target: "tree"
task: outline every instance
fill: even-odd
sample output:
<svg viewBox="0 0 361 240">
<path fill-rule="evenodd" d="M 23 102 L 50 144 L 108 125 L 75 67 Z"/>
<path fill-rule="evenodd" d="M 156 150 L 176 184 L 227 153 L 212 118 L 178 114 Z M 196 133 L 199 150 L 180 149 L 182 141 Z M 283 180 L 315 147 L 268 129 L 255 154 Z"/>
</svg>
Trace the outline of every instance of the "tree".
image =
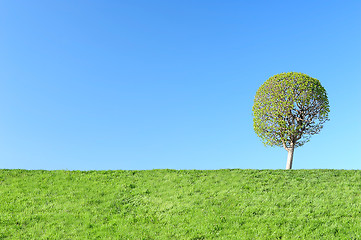
<svg viewBox="0 0 361 240">
<path fill-rule="evenodd" d="M 311 136 L 320 132 L 325 122 L 329 120 L 328 115 L 329 111 L 329 103 L 325 89 L 321 85 L 320 81 L 305 74 L 301 73 L 290 72 L 288 73 L 282 73 L 271 77 L 265 82 L 261 86 L 257 91 L 254 101 L 253 109 L 253 124 L 255 132 L 262 140 L 265 145 L 282 147 L 286 149 L 288 153 L 286 169 L 292 169 L 294 149 L 303 145 L 308 142 Z"/>
</svg>

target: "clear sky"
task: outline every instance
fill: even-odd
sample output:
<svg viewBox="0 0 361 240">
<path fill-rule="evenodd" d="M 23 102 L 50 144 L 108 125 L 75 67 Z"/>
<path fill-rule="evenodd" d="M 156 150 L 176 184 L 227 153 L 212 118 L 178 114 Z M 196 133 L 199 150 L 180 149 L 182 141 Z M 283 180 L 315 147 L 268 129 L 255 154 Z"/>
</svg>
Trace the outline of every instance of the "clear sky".
<svg viewBox="0 0 361 240">
<path fill-rule="evenodd" d="M 259 86 L 270 77 L 281 72 L 302 72 L 320 80 L 328 93 L 330 104 L 330 120 L 319 134 L 312 137 L 310 142 L 295 151 L 293 169 L 361 169 L 361 1 L 161 1 L 155 0 L 133 1 L 6 1 L 0 1 L 0 168 L 89 170 L 114 169 L 216 169 L 233 168 L 250 169 L 285 169 L 287 153 L 283 148 L 265 147 L 253 131 L 252 112 L 253 99 Z"/>
</svg>

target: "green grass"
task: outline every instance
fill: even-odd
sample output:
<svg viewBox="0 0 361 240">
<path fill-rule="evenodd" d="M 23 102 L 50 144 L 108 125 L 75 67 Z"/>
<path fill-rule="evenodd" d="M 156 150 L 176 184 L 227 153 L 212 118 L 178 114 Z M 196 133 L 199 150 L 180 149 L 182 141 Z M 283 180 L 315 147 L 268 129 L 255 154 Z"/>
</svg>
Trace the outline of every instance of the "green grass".
<svg viewBox="0 0 361 240">
<path fill-rule="evenodd" d="M 361 239 L 361 171 L 339 170 L 236 170 L 180 170 L 122 171 L 54 171 L 0 170 L 0 239 Z"/>
</svg>

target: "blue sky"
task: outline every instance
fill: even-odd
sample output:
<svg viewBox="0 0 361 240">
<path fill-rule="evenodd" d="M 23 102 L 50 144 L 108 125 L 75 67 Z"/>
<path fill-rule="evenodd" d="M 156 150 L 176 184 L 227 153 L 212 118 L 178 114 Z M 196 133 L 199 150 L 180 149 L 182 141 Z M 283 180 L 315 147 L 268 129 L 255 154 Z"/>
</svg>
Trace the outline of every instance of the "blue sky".
<svg viewBox="0 0 361 240">
<path fill-rule="evenodd" d="M 253 131 L 252 120 L 252 108 L 254 96 L 259 86 L 270 77 L 281 72 L 302 72 L 320 80 L 328 93 L 331 110 L 329 119 L 321 133 L 312 137 L 310 142 L 295 151 L 293 169 L 331 168 L 338 169 L 361 169 L 361 106 L 361 1 L 159 1 L 0 1 L 0 168 L 89 170 L 94 169 L 222 169 L 226 168 L 257 169 L 285 169 L 287 153 L 283 148 L 265 147 Z"/>
</svg>

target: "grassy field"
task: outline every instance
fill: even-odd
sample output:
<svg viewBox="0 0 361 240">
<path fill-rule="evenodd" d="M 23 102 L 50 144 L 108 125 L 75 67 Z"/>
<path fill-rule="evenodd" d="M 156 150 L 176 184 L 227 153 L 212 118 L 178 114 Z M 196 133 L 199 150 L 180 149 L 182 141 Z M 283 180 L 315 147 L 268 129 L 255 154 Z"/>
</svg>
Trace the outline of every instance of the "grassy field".
<svg viewBox="0 0 361 240">
<path fill-rule="evenodd" d="M 361 171 L 339 170 L 235 170 L 179 170 L 121 171 L 54 171 L 0 170 L 0 239 L 361 239 Z"/>
</svg>

